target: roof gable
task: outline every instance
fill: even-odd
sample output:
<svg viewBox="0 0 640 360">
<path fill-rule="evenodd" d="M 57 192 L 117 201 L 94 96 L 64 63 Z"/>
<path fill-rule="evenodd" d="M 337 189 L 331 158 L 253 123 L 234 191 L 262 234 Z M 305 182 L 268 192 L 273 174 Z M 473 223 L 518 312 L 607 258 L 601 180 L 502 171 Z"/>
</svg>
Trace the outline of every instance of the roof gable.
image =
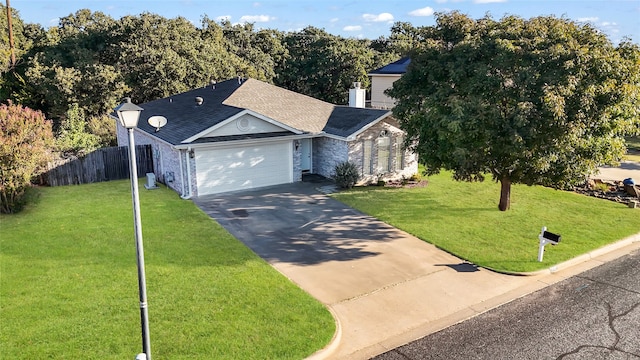
<svg viewBox="0 0 640 360">
<path fill-rule="evenodd" d="M 262 115 L 249 110 L 245 110 L 221 122 L 189 138 L 181 142 L 186 143 L 190 143 L 196 140 L 206 138 L 219 138 L 225 136 L 246 137 L 251 134 L 274 133 L 302 133 L 298 130 L 279 123 Z"/>
<path fill-rule="evenodd" d="M 222 103 L 226 105 L 248 109 L 276 120 L 282 123 L 306 132 L 317 133 L 323 131 L 333 110 L 334 105 L 320 100 L 253 79 L 248 79 L 242 86 Z"/>
</svg>

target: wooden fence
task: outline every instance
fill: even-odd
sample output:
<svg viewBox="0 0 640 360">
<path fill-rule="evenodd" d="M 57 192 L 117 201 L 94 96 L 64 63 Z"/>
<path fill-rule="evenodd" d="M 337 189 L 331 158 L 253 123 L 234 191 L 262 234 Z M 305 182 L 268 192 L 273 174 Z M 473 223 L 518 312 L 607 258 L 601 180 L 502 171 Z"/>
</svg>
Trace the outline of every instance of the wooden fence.
<svg viewBox="0 0 640 360">
<path fill-rule="evenodd" d="M 50 164 L 49 169 L 42 177 L 43 182 L 50 186 L 57 186 L 88 183 L 99 182 L 129 178 L 129 154 L 128 147 L 125 146 L 121 147 L 112 147 L 99 149 L 84 156 L 61 164 Z M 136 151 L 137 171 L 139 177 L 143 177 L 146 173 L 153 172 L 153 165 L 152 150 L 150 145 L 136 145 Z"/>
</svg>

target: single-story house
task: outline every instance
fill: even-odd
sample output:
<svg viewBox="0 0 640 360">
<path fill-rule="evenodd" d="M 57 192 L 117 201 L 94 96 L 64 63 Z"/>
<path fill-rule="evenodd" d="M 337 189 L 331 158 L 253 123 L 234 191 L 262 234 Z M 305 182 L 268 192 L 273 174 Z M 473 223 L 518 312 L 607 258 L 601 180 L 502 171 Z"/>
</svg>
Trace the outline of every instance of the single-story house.
<svg viewBox="0 0 640 360">
<path fill-rule="evenodd" d="M 238 78 L 218 83 L 138 105 L 143 108 L 138 126 L 134 131 L 136 145 L 148 144 L 152 146 L 156 179 L 179 193 L 184 198 L 302 181 L 303 172 L 332 177 L 336 164 L 349 160 L 358 165 L 364 182 L 376 181 L 379 177 L 390 178 L 409 177 L 417 172 L 417 157 L 402 148 L 404 134 L 389 111 L 376 109 L 335 105 L 254 79 Z M 127 130 L 117 122 L 118 144 L 125 147 L 128 143 Z M 163 116 L 167 121 L 165 127 L 157 128 L 149 123 L 149 118 Z"/>
<path fill-rule="evenodd" d="M 395 105 L 395 101 L 383 92 L 392 87 L 393 83 L 406 73 L 408 65 L 410 64 L 410 57 L 403 57 L 403 58 L 372 71 L 368 74 L 371 78 L 371 107 L 379 109 L 392 109 Z"/>
</svg>

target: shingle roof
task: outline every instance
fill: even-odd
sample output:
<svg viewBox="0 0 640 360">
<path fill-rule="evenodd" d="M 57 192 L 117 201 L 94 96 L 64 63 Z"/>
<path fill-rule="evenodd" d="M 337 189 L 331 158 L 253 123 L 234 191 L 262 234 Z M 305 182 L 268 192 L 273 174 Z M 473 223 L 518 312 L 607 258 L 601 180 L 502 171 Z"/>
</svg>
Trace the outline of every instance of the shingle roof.
<svg viewBox="0 0 640 360">
<path fill-rule="evenodd" d="M 382 67 L 372 71 L 369 73 L 370 75 L 375 74 L 385 75 L 386 74 L 403 74 L 407 72 L 407 67 L 411 61 L 410 57 L 404 57 L 394 62 Z"/>
<path fill-rule="evenodd" d="M 222 102 L 241 86 L 236 79 L 216 84 L 215 89 L 210 86 L 196 89 L 139 105 L 144 109 L 141 114 L 138 128 L 159 138 L 173 145 L 181 144 L 184 140 L 209 128 L 245 110 L 244 109 L 221 104 Z M 146 122 L 149 118 L 156 115 L 167 117 L 167 124 L 157 133 L 154 128 Z M 198 106 L 195 101 L 196 97 L 203 97 L 203 104 Z"/>
<path fill-rule="evenodd" d="M 225 81 L 212 86 L 196 89 L 162 99 L 140 104 L 143 109 L 138 128 L 174 145 L 179 145 L 185 140 L 208 129 L 245 110 L 251 110 L 295 129 L 314 134 L 323 132 L 345 138 L 384 116 L 389 111 L 338 106 L 253 79 L 244 80 L 241 84 L 236 79 Z M 167 118 L 167 124 L 158 132 L 146 122 L 153 115 L 159 115 Z M 196 105 L 195 97 L 202 97 L 203 101 L 202 105 Z M 208 138 L 207 141 L 222 141 L 216 138 Z"/>
<path fill-rule="evenodd" d="M 248 109 L 261 114 L 295 128 L 306 132 L 317 133 L 322 131 L 334 109 L 334 105 L 326 102 L 253 79 L 247 79 L 242 86 L 222 103 L 226 105 Z"/>
</svg>

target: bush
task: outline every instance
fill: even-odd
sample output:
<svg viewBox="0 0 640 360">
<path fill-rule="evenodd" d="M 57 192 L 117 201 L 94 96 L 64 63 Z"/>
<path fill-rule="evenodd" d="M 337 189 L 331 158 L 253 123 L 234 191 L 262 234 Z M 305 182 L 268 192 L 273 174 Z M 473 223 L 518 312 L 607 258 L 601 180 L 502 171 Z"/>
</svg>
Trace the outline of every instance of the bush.
<svg viewBox="0 0 640 360">
<path fill-rule="evenodd" d="M 19 105 L 13 105 L 10 101 L 8 105 L 0 104 L 0 213 L 10 213 L 18 211 L 24 204 L 25 200 L 24 196 L 26 191 L 30 187 L 33 177 L 40 174 L 46 167 L 54 141 L 51 122 L 46 120 L 42 113 Z"/>
<path fill-rule="evenodd" d="M 351 162 L 347 161 L 337 164 L 334 171 L 335 174 L 334 179 L 337 185 L 342 188 L 350 189 L 357 183 L 360 178 L 358 166 Z"/>
</svg>

